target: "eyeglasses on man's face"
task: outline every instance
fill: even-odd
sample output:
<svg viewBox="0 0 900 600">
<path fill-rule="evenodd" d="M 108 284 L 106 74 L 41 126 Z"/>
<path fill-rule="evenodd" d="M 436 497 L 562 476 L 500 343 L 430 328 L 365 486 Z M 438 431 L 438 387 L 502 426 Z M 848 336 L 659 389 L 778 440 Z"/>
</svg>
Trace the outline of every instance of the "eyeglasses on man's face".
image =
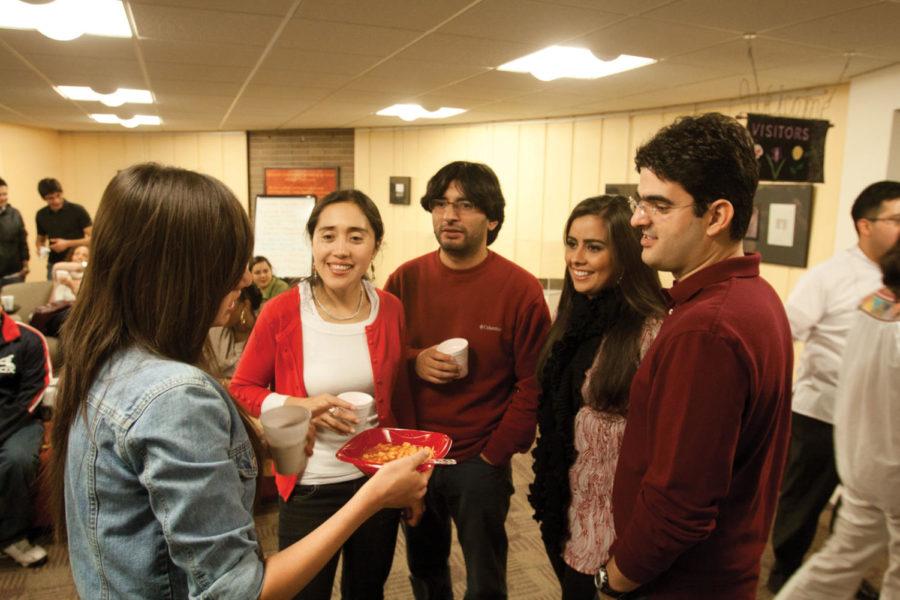
<svg viewBox="0 0 900 600">
<path fill-rule="evenodd" d="M 883 221 L 896 226 L 900 226 L 900 214 L 897 214 L 886 217 L 868 218 L 865 219 L 871 222 Z"/>
<path fill-rule="evenodd" d="M 469 200 L 459 200 L 451 202 L 443 198 L 436 198 L 429 200 L 428 205 L 431 212 L 441 214 L 452 208 L 458 215 L 463 215 L 472 214 L 478 212 L 479 210 L 475 203 Z"/>
<path fill-rule="evenodd" d="M 682 206 L 673 206 L 673 205 L 646 199 L 639 199 L 629 196 L 628 203 L 631 209 L 634 214 L 643 215 L 650 217 L 665 217 L 673 211 L 694 206 L 694 203 Z"/>
</svg>

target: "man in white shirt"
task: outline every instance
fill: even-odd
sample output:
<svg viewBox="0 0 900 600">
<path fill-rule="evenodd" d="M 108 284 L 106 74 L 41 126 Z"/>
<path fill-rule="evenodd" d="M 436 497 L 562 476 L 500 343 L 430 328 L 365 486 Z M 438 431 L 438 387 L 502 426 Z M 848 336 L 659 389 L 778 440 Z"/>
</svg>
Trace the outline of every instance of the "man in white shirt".
<svg viewBox="0 0 900 600">
<path fill-rule="evenodd" d="M 855 200 L 851 212 L 859 239 L 858 245 L 838 253 L 827 261 L 809 270 L 799 281 L 787 301 L 786 308 L 794 339 L 806 343 L 794 385 L 791 445 L 772 536 L 775 563 L 768 579 L 768 588 L 775 593 L 799 567 L 814 538 L 819 517 L 839 481 L 835 466 L 833 435 L 833 413 L 842 353 L 857 307 L 863 298 L 880 288 L 881 274 L 877 262 L 900 238 L 900 181 L 882 181 L 868 186 Z"/>
</svg>

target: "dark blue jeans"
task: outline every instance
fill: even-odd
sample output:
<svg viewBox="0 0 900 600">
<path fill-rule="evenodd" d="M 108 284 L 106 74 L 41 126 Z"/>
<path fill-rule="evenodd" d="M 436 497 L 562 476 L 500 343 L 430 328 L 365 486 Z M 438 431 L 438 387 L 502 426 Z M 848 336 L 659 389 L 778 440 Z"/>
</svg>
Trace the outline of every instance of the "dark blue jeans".
<svg viewBox="0 0 900 600">
<path fill-rule="evenodd" d="M 396 541 L 400 510 L 382 510 L 362 524 L 344 544 L 341 551 L 343 557 L 341 587 L 341 592 L 343 600 L 382 600 L 383 589 L 391 569 Z M 352 481 L 316 486 L 298 485 L 288 501 L 280 500 L 279 525 L 279 548 L 283 549 L 310 533 L 329 518 L 346 503 L 367 480 L 363 477 Z M 301 600 L 330 600 L 339 554 L 335 554 L 322 570 L 295 598 Z"/>
<path fill-rule="evenodd" d="M 0 549 L 23 538 L 30 527 L 32 514 L 32 487 L 37 476 L 39 465 L 39 453 L 43 436 L 43 425 L 36 419 L 11 435 L 0 447 Z"/>
<path fill-rule="evenodd" d="M 508 546 L 505 524 L 510 505 L 510 498 L 514 490 L 510 466 L 496 467 L 488 464 L 477 456 L 456 465 L 436 467 L 430 480 L 426 497 L 426 511 L 418 527 L 404 527 L 407 543 L 407 555 L 414 595 L 417 600 L 449 600 L 453 598 L 449 564 L 451 541 L 451 518 L 455 524 L 466 565 L 467 577 L 466 600 L 507 599 L 506 573 Z"/>
</svg>

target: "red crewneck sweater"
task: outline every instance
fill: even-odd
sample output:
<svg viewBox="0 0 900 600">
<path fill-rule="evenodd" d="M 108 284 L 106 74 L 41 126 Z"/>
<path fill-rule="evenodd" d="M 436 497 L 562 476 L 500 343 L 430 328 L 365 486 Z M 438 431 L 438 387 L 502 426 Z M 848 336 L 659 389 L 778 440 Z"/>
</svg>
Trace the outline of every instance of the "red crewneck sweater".
<svg viewBox="0 0 900 600">
<path fill-rule="evenodd" d="M 514 453 L 527 451 L 534 439 L 539 388 L 535 375 L 537 357 L 549 331 L 550 317 L 541 286 L 533 275 L 492 251 L 478 266 L 464 270 L 454 270 L 443 265 L 436 251 L 403 264 L 388 279 L 384 288 L 403 302 L 408 331 L 410 386 L 419 428 L 447 433 L 454 441 L 449 457 L 463 460 L 482 452 L 492 464 L 505 465 Z M 452 337 L 463 337 L 469 341 L 469 372 L 465 378 L 443 385 L 427 383 L 415 375 L 415 358 L 420 351 Z"/>
</svg>

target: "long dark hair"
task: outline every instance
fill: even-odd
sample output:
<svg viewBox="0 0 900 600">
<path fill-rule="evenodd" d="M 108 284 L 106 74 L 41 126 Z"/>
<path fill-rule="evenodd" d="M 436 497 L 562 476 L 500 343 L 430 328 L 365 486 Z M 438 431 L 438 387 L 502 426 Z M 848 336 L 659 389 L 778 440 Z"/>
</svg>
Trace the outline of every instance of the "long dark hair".
<svg viewBox="0 0 900 600">
<path fill-rule="evenodd" d="M 597 374 L 589 382 L 588 404 L 598 410 L 624 414 L 627 408 L 628 391 L 639 360 L 641 335 L 647 318 L 660 318 L 664 313 L 665 302 L 657 272 L 642 262 L 638 231 L 630 226 L 631 212 L 626 197 L 614 195 L 602 195 L 585 199 L 575 206 L 564 227 L 564 239 L 568 236 L 572 223 L 582 216 L 596 216 L 602 219 L 608 230 L 609 247 L 613 265 L 612 281 L 618 286 L 625 303 L 621 317 L 608 331 L 601 345 L 601 356 Z M 575 289 L 567 268 L 556 318 L 539 356 L 537 373 L 540 379 L 555 342 L 563 336 L 569 326 Z"/>
<path fill-rule="evenodd" d="M 92 237 L 91 260 L 78 295 L 61 333 L 68 363 L 60 381 L 52 429 L 53 451 L 50 470 L 51 502 L 58 538 L 65 538 L 64 480 L 69 432 L 80 412 L 84 417 L 88 393 L 101 369 L 114 353 L 130 346 L 139 346 L 159 356 L 208 369 L 204 345 L 223 298 L 236 287 L 246 271 L 254 241 L 248 217 L 231 191 L 217 179 L 190 171 L 148 163 L 133 166 L 119 172 L 108 184 L 98 209 Z M 256 450 L 260 441 L 252 427 L 247 429 Z"/>
</svg>

